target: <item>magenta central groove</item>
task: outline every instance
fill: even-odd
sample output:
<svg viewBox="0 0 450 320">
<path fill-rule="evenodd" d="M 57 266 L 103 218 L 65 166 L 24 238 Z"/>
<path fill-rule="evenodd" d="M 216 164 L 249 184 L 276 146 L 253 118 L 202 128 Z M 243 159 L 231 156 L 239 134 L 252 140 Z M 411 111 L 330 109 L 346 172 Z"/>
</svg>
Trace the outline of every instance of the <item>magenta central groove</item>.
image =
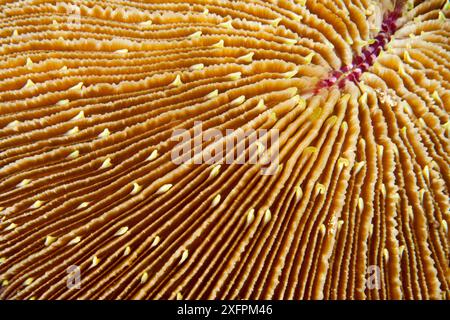
<svg viewBox="0 0 450 320">
<path fill-rule="evenodd" d="M 355 83 L 359 81 L 361 75 L 373 65 L 376 59 L 380 54 L 381 52 L 390 41 L 392 36 L 398 28 L 397 21 L 401 14 L 404 2 L 405 1 L 399 1 L 393 10 L 387 13 L 384 18 L 381 26 L 381 30 L 374 39 L 372 39 L 366 47 L 362 51 L 360 55 L 354 56 L 351 64 L 343 66 L 338 70 L 333 70 L 328 76 L 328 77 L 320 81 L 315 88 L 315 93 L 324 88 L 328 88 L 337 83 L 338 86 L 341 90 L 345 85 L 348 80 Z"/>
</svg>

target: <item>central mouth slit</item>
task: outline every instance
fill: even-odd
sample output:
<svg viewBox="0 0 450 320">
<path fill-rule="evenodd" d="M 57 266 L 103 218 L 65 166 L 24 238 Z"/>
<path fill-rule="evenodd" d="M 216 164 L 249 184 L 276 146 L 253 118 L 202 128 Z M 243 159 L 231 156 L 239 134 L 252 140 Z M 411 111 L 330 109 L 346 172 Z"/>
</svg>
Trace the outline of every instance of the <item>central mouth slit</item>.
<svg viewBox="0 0 450 320">
<path fill-rule="evenodd" d="M 362 74 L 368 70 L 375 62 L 377 58 L 385 47 L 390 41 L 393 35 L 399 27 L 398 22 L 399 17 L 401 16 L 404 5 L 404 1 L 398 1 L 392 11 L 387 12 L 381 24 L 381 30 L 374 38 L 368 41 L 368 43 L 359 55 L 354 55 L 352 62 L 348 65 L 343 66 L 338 70 L 333 70 L 326 78 L 319 81 L 315 89 L 315 93 L 318 93 L 321 89 L 328 88 L 336 84 L 338 85 L 339 89 L 343 89 L 347 81 L 358 83 Z"/>
</svg>

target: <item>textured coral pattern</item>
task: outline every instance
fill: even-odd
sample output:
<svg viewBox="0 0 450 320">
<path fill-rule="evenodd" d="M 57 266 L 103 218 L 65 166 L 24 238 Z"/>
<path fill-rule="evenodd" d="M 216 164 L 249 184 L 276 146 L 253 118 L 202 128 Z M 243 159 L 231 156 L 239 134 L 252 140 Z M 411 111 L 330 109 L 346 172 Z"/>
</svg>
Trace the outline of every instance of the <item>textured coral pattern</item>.
<svg viewBox="0 0 450 320">
<path fill-rule="evenodd" d="M 338 0 L 187 0 L 105 1 L 0 0 L 0 299 L 449 299 L 450 290 L 449 249 L 450 127 L 450 4 L 446 0 L 406 1 Z M 273 129 L 279 131 L 279 163 L 273 175 L 262 175 L 259 164 L 174 163 L 170 153 L 178 142 L 171 137 L 175 129 L 193 130 L 196 121 L 205 129 Z M 75 272 L 82 282 L 77 287 L 68 284 Z"/>
</svg>

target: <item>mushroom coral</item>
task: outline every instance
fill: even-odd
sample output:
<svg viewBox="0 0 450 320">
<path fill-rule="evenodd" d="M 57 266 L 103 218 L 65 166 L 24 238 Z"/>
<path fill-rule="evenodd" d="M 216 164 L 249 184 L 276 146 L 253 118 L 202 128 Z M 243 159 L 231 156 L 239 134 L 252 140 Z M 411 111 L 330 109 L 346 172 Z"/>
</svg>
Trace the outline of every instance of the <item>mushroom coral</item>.
<svg viewBox="0 0 450 320">
<path fill-rule="evenodd" d="M 170 0 L 133 1 L 115 0 L 30 0 L 20 1 L 0 0 L 0 299 L 449 299 L 450 289 L 449 251 L 450 111 L 450 3 L 443 0 L 409 1 L 333 0 Z M 258 143 L 256 150 L 266 154 L 278 147 L 277 162 L 271 174 L 262 174 L 261 163 L 240 162 L 174 161 L 173 151 L 179 144 L 172 133 L 185 132 L 185 144 L 202 147 L 201 155 L 214 143 L 207 139 L 196 141 L 195 128 L 199 123 L 203 130 L 224 133 L 228 130 L 278 132 L 278 140 L 267 146 Z M 234 146 L 229 152 L 243 156 L 251 154 L 250 135 L 243 139 L 244 149 Z M 81 283 L 70 285 L 75 273 Z"/>
</svg>

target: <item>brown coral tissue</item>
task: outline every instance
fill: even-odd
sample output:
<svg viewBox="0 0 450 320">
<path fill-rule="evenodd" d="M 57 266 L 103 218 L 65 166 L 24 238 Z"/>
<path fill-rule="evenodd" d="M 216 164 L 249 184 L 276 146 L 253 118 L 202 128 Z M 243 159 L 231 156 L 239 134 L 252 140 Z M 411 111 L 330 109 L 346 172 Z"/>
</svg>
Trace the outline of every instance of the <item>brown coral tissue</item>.
<svg viewBox="0 0 450 320">
<path fill-rule="evenodd" d="M 450 213 L 450 2 L 446 0 L 102 0 L 0 0 L 0 300 L 107 299 L 329 300 L 450 299 L 449 235 Z"/>
</svg>

